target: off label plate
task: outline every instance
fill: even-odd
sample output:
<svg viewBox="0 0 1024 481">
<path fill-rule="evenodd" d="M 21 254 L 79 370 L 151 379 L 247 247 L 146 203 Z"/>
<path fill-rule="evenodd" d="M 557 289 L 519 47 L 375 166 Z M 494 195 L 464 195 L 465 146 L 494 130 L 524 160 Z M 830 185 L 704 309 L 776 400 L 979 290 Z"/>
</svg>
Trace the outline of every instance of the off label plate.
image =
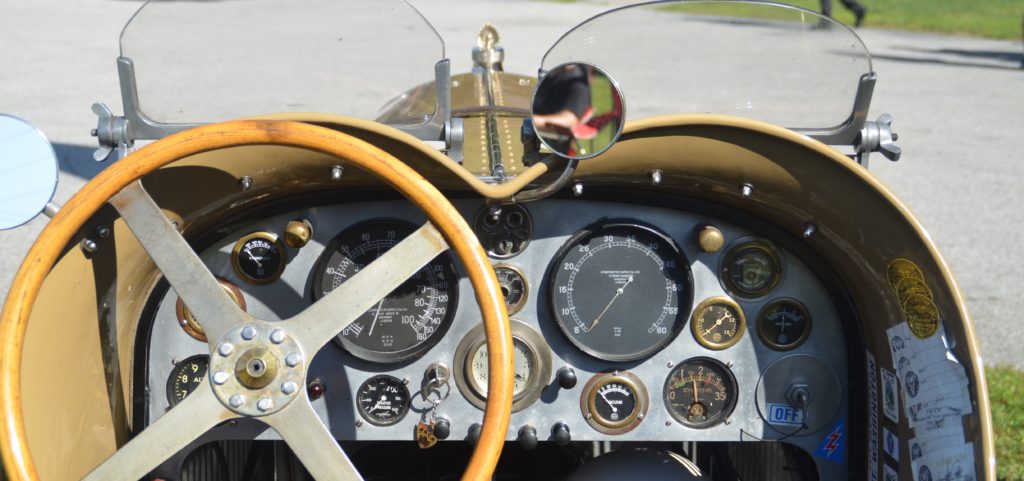
<svg viewBox="0 0 1024 481">
<path fill-rule="evenodd" d="M 768 403 L 768 422 L 773 425 L 778 425 L 798 427 L 802 427 L 804 423 L 804 410 L 785 404 Z"/>
</svg>

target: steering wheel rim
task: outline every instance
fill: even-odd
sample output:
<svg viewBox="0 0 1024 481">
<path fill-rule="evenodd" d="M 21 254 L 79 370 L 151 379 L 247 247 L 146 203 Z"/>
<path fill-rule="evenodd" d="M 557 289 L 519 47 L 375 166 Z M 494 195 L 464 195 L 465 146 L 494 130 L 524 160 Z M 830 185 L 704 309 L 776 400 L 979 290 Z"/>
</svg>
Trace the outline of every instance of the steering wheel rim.
<svg viewBox="0 0 1024 481">
<path fill-rule="evenodd" d="M 220 410 L 195 437 L 227 418 L 248 416 L 233 403 L 213 383 L 213 356 L 235 359 L 237 353 L 224 354 L 223 345 L 247 337 L 243 330 L 251 327 L 262 333 L 251 342 L 289 346 L 302 355 L 300 362 L 285 361 L 306 381 L 306 361 L 342 329 L 323 318 L 337 305 L 384 290 L 370 305 L 391 291 L 372 276 L 397 277 L 402 281 L 447 248 L 452 249 L 466 268 L 483 318 L 489 353 L 489 393 L 480 436 L 462 480 L 489 480 L 498 461 L 508 427 L 512 401 L 512 335 L 495 273 L 474 233 L 446 198 L 427 180 L 388 153 L 358 138 L 326 128 L 297 122 L 264 120 L 245 120 L 208 125 L 173 135 L 147 146 L 105 170 L 82 188 L 52 219 L 34 243 L 16 275 L 0 318 L 0 414 L 3 432 L 0 454 L 11 479 L 39 480 L 28 445 L 21 404 L 21 355 L 30 313 L 43 282 L 74 234 L 108 201 L 116 207 L 159 268 L 199 318 L 218 321 L 207 326 L 211 356 L 211 373 L 190 398 Z M 166 217 L 151 218 L 161 212 L 138 181 L 145 175 L 176 160 L 207 151 L 247 145 L 273 145 L 290 146 L 330 154 L 371 173 L 399 191 L 424 212 L 430 221 L 388 253 L 397 252 L 390 261 L 377 260 L 329 295 L 290 320 L 268 323 L 242 313 L 218 287 L 206 295 L 198 293 L 216 281 Z M 272 403 L 270 411 L 261 408 L 255 415 L 279 432 L 289 444 L 295 446 L 286 433 L 289 425 L 276 426 L 271 420 L 315 422 L 331 436 L 310 406 L 303 388 L 279 405 Z M 132 446 L 135 442 L 156 444 L 157 435 L 147 436 L 164 419 L 176 412 L 171 409 L 102 463 L 86 479 L 92 478 L 121 453 L 153 446 Z M 153 236 L 167 236 L 171 231 L 171 243 L 180 242 L 177 259 L 158 259 L 152 248 Z M 401 257 L 402 248 L 429 254 L 422 264 L 407 266 L 409 256 Z M 325 458 L 318 453 L 295 453 L 303 463 Z M 285 377 L 271 379 L 273 386 L 284 386 Z M 354 307 L 348 323 L 364 311 Z M 345 455 L 330 436 L 338 454 L 347 463 Z M 336 478 L 336 473 L 320 471 L 321 477 Z M 152 227 L 131 219 L 151 219 Z M 278 341 L 283 336 L 269 331 L 284 331 L 287 341 Z M 192 302 L 207 314 L 201 317 Z M 184 264 L 177 272 L 173 261 Z M 256 403 L 243 403 L 249 411 Z M 356 281 L 368 271 L 362 283 Z M 295 353 L 280 351 L 281 356 Z"/>
</svg>

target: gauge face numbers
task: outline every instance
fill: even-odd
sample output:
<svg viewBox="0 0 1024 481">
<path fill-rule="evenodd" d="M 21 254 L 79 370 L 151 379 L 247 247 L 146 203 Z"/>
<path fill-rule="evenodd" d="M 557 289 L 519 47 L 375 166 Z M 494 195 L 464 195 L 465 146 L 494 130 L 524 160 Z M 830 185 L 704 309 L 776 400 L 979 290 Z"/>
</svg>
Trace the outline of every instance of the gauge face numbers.
<svg viewBox="0 0 1024 481">
<path fill-rule="evenodd" d="M 507 265 L 499 265 L 494 267 L 504 299 L 509 316 L 510 315 L 517 313 L 523 308 L 528 296 L 528 286 L 524 276 L 518 269 Z"/>
<path fill-rule="evenodd" d="M 685 426 L 700 429 L 708 428 L 724 422 L 735 408 L 738 389 L 735 378 L 727 367 L 719 361 L 710 358 L 698 357 L 684 362 L 671 371 L 664 387 L 664 401 L 670 413 L 674 419 Z"/>
<path fill-rule="evenodd" d="M 645 418 L 648 407 L 648 399 L 646 389 L 640 379 L 628 372 L 599 374 L 590 380 L 584 390 L 581 400 L 581 407 L 584 417 L 593 428 L 606 434 L 622 434 L 635 428 Z"/>
<path fill-rule="evenodd" d="M 417 356 L 431 347 L 443 336 L 453 318 L 457 294 L 457 278 L 449 256 L 443 253 L 436 258 L 346 327 L 338 337 L 339 342 L 352 354 L 360 358 L 377 362 L 396 362 Z M 381 220 L 361 223 L 344 230 L 331 241 L 317 262 L 313 278 L 313 299 L 319 300 L 371 263 L 413 232 L 415 226 L 398 221 Z"/>
<path fill-rule="evenodd" d="M 236 243 L 232 251 L 232 265 L 239 278 L 251 284 L 261 285 L 270 283 L 277 279 L 283 272 L 286 262 L 284 249 L 278 239 L 278 235 L 268 232 L 255 232 L 240 238 Z"/>
<path fill-rule="evenodd" d="M 766 345 L 776 350 L 791 350 L 802 344 L 810 334 L 811 326 L 811 318 L 807 310 L 801 303 L 792 299 L 783 298 L 772 301 L 763 308 L 758 317 L 757 324 L 757 330 L 760 338 Z"/>
<path fill-rule="evenodd" d="M 753 298 L 762 297 L 773 289 L 778 283 L 781 276 L 781 262 L 776 248 L 765 241 L 748 241 L 735 246 L 726 254 L 724 263 L 722 267 L 722 278 L 727 289 L 733 294 L 747 298 Z"/>
<path fill-rule="evenodd" d="M 534 328 L 513 318 L 510 322 L 513 339 L 513 412 L 518 411 L 528 406 L 538 399 L 545 385 L 549 382 L 551 374 L 551 354 L 542 336 Z M 483 410 L 488 391 L 489 373 L 488 348 L 486 344 L 482 323 L 470 330 L 457 347 L 455 357 L 456 383 L 466 399 Z"/>
<path fill-rule="evenodd" d="M 524 394 L 530 382 L 533 372 L 536 355 L 530 346 L 521 339 L 513 337 L 513 344 L 513 399 L 520 397 Z M 472 386 L 481 396 L 486 397 L 488 381 L 488 351 L 486 343 L 482 343 L 471 355 L 468 365 L 469 372 L 467 376 Z"/>
<path fill-rule="evenodd" d="M 692 301 L 692 276 L 688 261 L 676 244 L 666 235 L 650 227 L 626 223 L 610 223 L 578 233 L 563 246 L 550 268 L 550 294 L 552 314 L 563 333 L 581 350 L 600 359 L 612 361 L 626 361 L 640 359 L 655 352 L 670 342 L 684 326 Z"/>
<path fill-rule="evenodd" d="M 184 399 L 202 384 L 208 370 L 209 358 L 207 355 L 197 355 L 188 358 L 178 363 L 173 367 L 168 381 L 166 390 L 169 406 L 173 407 Z"/>
<path fill-rule="evenodd" d="M 746 323 L 743 311 L 735 301 L 726 297 L 714 297 L 704 301 L 694 310 L 691 327 L 695 339 L 704 347 L 715 350 L 721 350 L 735 345 L 741 338 L 745 330 Z"/>
<path fill-rule="evenodd" d="M 377 375 L 364 382 L 359 388 L 357 395 L 357 404 L 360 415 L 371 424 L 378 426 L 389 426 L 397 423 L 402 420 L 409 410 L 411 403 L 411 394 L 403 381 L 390 375 Z"/>
</svg>

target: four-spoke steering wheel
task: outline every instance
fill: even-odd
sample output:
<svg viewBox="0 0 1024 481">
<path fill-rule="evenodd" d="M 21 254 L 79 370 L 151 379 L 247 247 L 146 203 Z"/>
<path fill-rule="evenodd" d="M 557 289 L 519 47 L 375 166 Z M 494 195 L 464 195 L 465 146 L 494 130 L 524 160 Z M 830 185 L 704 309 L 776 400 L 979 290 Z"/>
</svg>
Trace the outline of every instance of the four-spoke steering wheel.
<svg viewBox="0 0 1024 481">
<path fill-rule="evenodd" d="M 493 269 L 470 227 L 441 193 L 415 171 L 382 150 L 347 134 L 295 121 L 230 121 L 202 127 L 167 137 L 144 148 L 102 172 L 70 200 L 49 223 L 31 249 L 12 284 L 0 327 L 0 412 L 3 424 L 2 460 L 14 479 L 35 480 L 39 478 L 28 449 L 20 395 L 21 356 L 28 318 L 43 281 L 74 234 L 109 200 L 171 285 L 204 327 L 210 350 L 210 366 L 203 384 L 88 474 L 86 480 L 139 479 L 217 424 L 233 418 L 255 417 L 276 430 L 316 480 L 357 480 L 362 478 L 314 410 L 305 389 L 308 366 L 313 356 L 345 327 L 449 247 L 457 254 L 471 280 L 484 322 L 489 354 L 488 398 L 480 437 L 463 480 L 489 480 L 500 454 L 510 417 L 512 394 L 511 335 L 507 315 Z M 142 176 L 179 159 L 206 151 L 247 145 L 278 145 L 302 148 L 334 155 L 381 178 L 425 212 L 430 221 L 321 300 L 291 319 L 273 322 L 257 319 L 238 308 L 139 182 Z"/>
</svg>

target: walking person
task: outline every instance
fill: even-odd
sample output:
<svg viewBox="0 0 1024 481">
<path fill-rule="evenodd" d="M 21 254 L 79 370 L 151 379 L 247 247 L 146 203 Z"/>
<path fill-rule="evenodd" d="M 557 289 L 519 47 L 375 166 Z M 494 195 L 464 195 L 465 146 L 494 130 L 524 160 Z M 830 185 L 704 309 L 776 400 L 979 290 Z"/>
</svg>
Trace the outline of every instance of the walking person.
<svg viewBox="0 0 1024 481">
<path fill-rule="evenodd" d="M 866 15 L 867 9 L 855 0 L 840 0 L 843 5 L 855 14 L 855 25 L 857 28 L 861 26 Z M 823 16 L 831 18 L 832 16 L 832 0 L 821 0 L 821 9 Z"/>
</svg>

